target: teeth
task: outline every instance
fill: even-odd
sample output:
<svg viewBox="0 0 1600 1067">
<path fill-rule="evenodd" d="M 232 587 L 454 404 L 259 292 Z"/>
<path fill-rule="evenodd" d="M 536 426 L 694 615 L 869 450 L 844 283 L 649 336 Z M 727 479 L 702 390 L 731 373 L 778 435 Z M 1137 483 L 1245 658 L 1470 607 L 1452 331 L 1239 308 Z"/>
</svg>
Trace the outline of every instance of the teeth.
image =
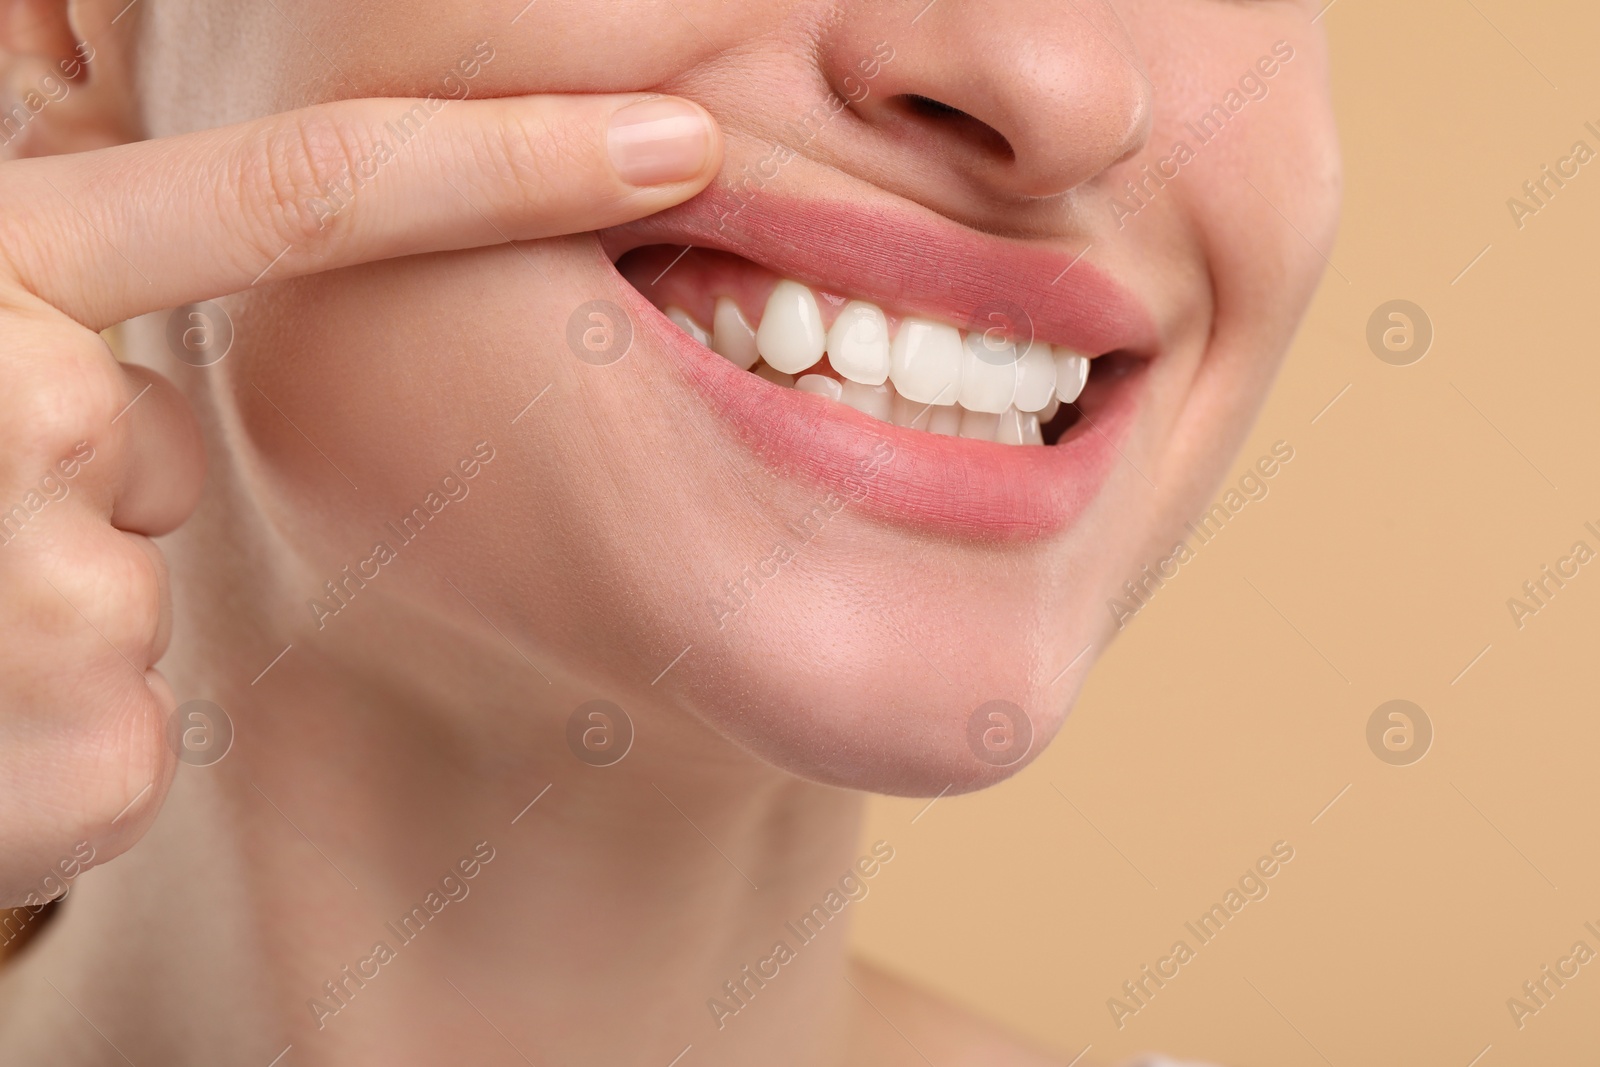
<svg viewBox="0 0 1600 1067">
<path fill-rule="evenodd" d="M 867 385 L 847 380 L 842 386 L 842 394 L 841 399 L 844 404 L 882 421 L 889 422 L 892 418 L 893 403 L 896 395 L 887 384 Z"/>
<path fill-rule="evenodd" d="M 665 312 L 666 317 L 700 344 L 709 346 L 710 340 L 710 335 L 708 331 L 697 323 L 686 311 L 676 307 L 668 307 Z"/>
<path fill-rule="evenodd" d="M 738 366 L 782 387 L 826 397 L 883 422 L 931 433 L 1013 445 L 1043 445 L 1042 426 L 1082 395 L 1092 366 L 1089 358 L 1063 346 L 1032 342 L 1025 351 L 995 331 L 965 333 L 938 320 L 904 317 L 892 337 L 885 311 L 866 301 L 850 300 L 841 307 L 831 328 L 825 328 L 818 296 L 804 284 L 785 279 L 778 282 L 765 306 L 759 326 L 754 328 L 733 299 L 721 296 L 714 302 L 712 327 L 709 331 L 679 306 L 666 307 L 664 315 L 688 335 Z M 826 370 L 815 368 L 827 356 Z"/>
<path fill-rule="evenodd" d="M 958 436 L 970 439 L 992 441 L 996 439 L 1001 414 L 964 410 L 960 418 Z"/>
<path fill-rule="evenodd" d="M 928 418 L 932 405 L 915 402 L 900 394 L 896 394 L 893 400 L 892 420 L 895 425 L 910 428 L 926 430 Z"/>
<path fill-rule="evenodd" d="M 1087 357 L 1057 344 L 1052 350 L 1056 367 L 1056 394 L 1061 402 L 1069 404 L 1075 402 L 1081 394 L 1087 381 L 1090 369 L 1090 361 Z"/>
<path fill-rule="evenodd" d="M 1028 350 L 1022 354 L 1017 363 L 1018 377 L 1014 405 L 1020 412 L 1036 412 L 1045 408 L 1054 396 L 1057 379 L 1057 373 L 1051 345 L 1036 342 L 1029 345 Z"/>
<path fill-rule="evenodd" d="M 710 347 L 742 369 L 749 370 L 760 357 L 756 342 L 756 334 L 733 299 L 722 297 L 715 302 L 713 321 L 713 339 Z"/>
<path fill-rule="evenodd" d="M 839 381 L 826 375 L 812 374 L 806 374 L 797 378 L 794 386 L 796 390 L 823 396 L 836 401 L 842 399 L 842 386 Z"/>
<path fill-rule="evenodd" d="M 932 408 L 926 429 L 935 434 L 950 436 L 957 436 L 963 415 L 961 408 L 953 405 L 937 405 Z"/>
<path fill-rule="evenodd" d="M 1000 340 L 981 332 L 968 333 L 963 349 L 959 404 L 967 410 L 998 414 L 1011 405 L 1017 386 L 1017 347 L 1011 342 Z"/>
<path fill-rule="evenodd" d="M 808 287 L 790 280 L 779 281 L 768 301 L 756 337 L 757 348 L 764 360 L 777 370 L 793 374 L 809 369 L 823 357 L 826 340 L 819 307 L 815 297 Z"/>
<path fill-rule="evenodd" d="M 897 391 L 905 398 L 922 403 L 954 403 L 959 395 L 963 351 L 960 334 L 954 327 L 929 320 L 912 317 L 903 320 L 891 347 L 890 376 Z"/>
<path fill-rule="evenodd" d="M 1037 415 L 1013 408 L 1000 415 L 994 439 L 997 443 L 1015 445 L 1043 443 L 1039 421 Z"/>
<path fill-rule="evenodd" d="M 953 405 L 928 404 L 915 401 L 896 394 L 893 399 L 892 421 L 896 425 L 950 435 L 957 433 L 961 416 L 961 409 Z"/>
<path fill-rule="evenodd" d="M 844 307 L 827 335 L 826 348 L 830 364 L 844 378 L 869 386 L 881 385 L 887 380 L 890 370 L 890 346 L 887 320 L 882 311 L 875 305 L 860 301 L 851 301 Z"/>
</svg>

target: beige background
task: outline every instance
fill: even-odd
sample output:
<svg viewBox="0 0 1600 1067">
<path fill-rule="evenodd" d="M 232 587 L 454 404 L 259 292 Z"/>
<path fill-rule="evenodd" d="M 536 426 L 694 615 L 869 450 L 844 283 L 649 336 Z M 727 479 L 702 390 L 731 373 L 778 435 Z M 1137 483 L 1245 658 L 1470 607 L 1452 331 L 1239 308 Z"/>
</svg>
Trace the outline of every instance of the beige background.
<svg viewBox="0 0 1600 1067">
<path fill-rule="evenodd" d="M 1505 202 L 1582 138 L 1600 152 L 1600 62 L 1600 11 L 1590 2 L 1520 4 L 1510 0 L 1338 0 L 1326 14 L 1348 174 L 1344 225 L 1327 279 L 1233 479 L 1280 438 L 1297 449 L 1264 501 L 1252 504 L 1142 612 L 1104 659 L 1055 746 L 1011 783 L 974 797 L 875 803 L 868 837 L 892 840 L 899 854 L 858 910 L 859 950 L 1023 1031 L 1087 1065 L 1153 1049 L 1235 1065 L 1471 1064 L 1577 1063 L 1600 1044 L 1600 960 L 1591 963 L 1518 1031 L 1505 1002 L 1581 939 L 1600 949 L 1582 923 L 1600 920 L 1599 808 L 1600 561 L 1592 562 L 1518 632 L 1505 601 L 1582 539 L 1600 551 L 1600 480 L 1594 461 L 1600 439 L 1599 159 L 1517 230 Z M 1105 1001 L 1184 933 L 1183 921 L 1200 915 L 1277 839 L 1292 843 L 1297 857 L 1120 1032 Z M 1437 732 L 1430 752 L 1412 767 L 1386 766 L 1366 747 L 1365 724 L 1378 704 L 1400 697 L 1420 704 Z M 1364 341 L 1372 310 L 1395 297 L 1421 304 L 1437 329 L 1431 352 L 1409 368 L 1380 363 Z"/>
</svg>

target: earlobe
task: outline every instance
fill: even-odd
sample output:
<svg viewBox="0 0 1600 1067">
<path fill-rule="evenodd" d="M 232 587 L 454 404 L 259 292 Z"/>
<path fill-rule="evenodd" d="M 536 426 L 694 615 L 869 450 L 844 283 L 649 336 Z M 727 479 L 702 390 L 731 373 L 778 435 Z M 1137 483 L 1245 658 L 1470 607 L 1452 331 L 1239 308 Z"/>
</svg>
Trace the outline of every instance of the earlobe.
<svg viewBox="0 0 1600 1067">
<path fill-rule="evenodd" d="M 76 0 L 0 0 L 0 158 L 20 158 L 86 151 L 139 139 L 132 102 L 125 84 L 126 64 L 109 34 L 99 43 L 81 35 L 74 22 L 84 14 Z"/>
<path fill-rule="evenodd" d="M 64 58 L 72 54 L 77 42 L 68 17 L 68 0 L 0 0 L 0 48 L 12 58 L 29 57 L 51 60 Z"/>
</svg>

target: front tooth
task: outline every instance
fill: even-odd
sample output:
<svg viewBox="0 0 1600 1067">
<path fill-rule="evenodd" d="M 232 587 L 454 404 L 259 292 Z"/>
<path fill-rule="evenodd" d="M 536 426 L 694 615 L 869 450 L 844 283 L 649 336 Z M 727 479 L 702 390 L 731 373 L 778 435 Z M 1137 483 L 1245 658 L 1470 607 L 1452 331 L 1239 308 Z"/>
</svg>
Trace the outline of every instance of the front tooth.
<svg viewBox="0 0 1600 1067">
<path fill-rule="evenodd" d="M 700 344 L 709 346 L 710 336 L 707 330 L 701 326 L 683 309 L 675 307 L 668 307 L 665 312 L 666 317 Z"/>
<path fill-rule="evenodd" d="M 793 374 L 809 369 L 823 357 L 826 340 L 819 307 L 815 297 L 808 287 L 789 279 L 778 283 L 766 304 L 761 323 L 756 333 L 756 346 L 763 359 L 777 370 Z"/>
<path fill-rule="evenodd" d="M 927 426 L 928 431 L 938 435 L 957 436 L 963 416 L 961 408 L 953 405 L 937 405 L 932 410 Z"/>
<path fill-rule="evenodd" d="M 794 388 L 799 391 L 824 396 L 832 400 L 842 400 L 842 387 L 839 381 L 829 376 L 816 374 L 808 374 L 797 377 Z"/>
<path fill-rule="evenodd" d="M 735 302 L 729 297 L 719 297 L 714 306 L 712 349 L 728 359 L 741 369 L 749 370 L 760 357 L 756 342 L 756 334 Z"/>
<path fill-rule="evenodd" d="M 1012 342 L 990 337 L 981 331 L 968 332 L 964 343 L 959 404 L 970 411 L 998 414 L 1011 405 L 1017 386 L 1017 350 Z"/>
<path fill-rule="evenodd" d="M 846 380 L 842 385 L 842 394 L 840 398 L 843 403 L 881 421 L 888 422 L 892 419 L 894 393 L 886 384 L 868 385 Z"/>
<path fill-rule="evenodd" d="M 909 400 L 897 395 L 893 403 L 892 421 L 896 425 L 934 433 L 953 435 L 958 431 L 962 410 L 952 405 L 932 405 Z"/>
<path fill-rule="evenodd" d="M 875 305 L 861 301 L 851 301 L 845 305 L 827 335 L 826 348 L 831 366 L 846 379 L 870 386 L 881 385 L 888 379 L 890 367 L 890 347 L 887 321 L 883 312 Z"/>
<path fill-rule="evenodd" d="M 792 387 L 795 383 L 794 376 L 777 370 L 763 362 L 758 364 L 754 369 L 754 373 L 768 381 L 783 387 Z"/>
<path fill-rule="evenodd" d="M 926 430 L 933 405 L 911 400 L 902 395 L 896 395 L 893 401 L 892 421 L 897 426 Z"/>
<path fill-rule="evenodd" d="M 1070 404 L 1076 401 L 1084 389 L 1090 370 L 1090 360 L 1085 356 L 1079 354 L 1058 344 L 1053 350 L 1054 361 L 1056 365 L 1056 395 L 1064 403 Z"/>
<path fill-rule="evenodd" d="M 1057 380 L 1057 373 L 1051 345 L 1035 341 L 1020 357 L 1018 363 L 1018 377 L 1014 406 L 1021 412 L 1036 412 L 1045 408 L 1054 396 Z"/>
<path fill-rule="evenodd" d="M 903 320 L 891 347 L 890 376 L 896 390 L 907 399 L 923 404 L 954 403 L 959 395 L 963 354 L 960 333 L 954 327 L 924 319 L 908 318 Z"/>
<path fill-rule="evenodd" d="M 961 414 L 958 432 L 959 437 L 987 441 L 995 440 L 1001 414 L 966 410 Z"/>
<path fill-rule="evenodd" d="M 1014 445 L 1037 444 L 1043 445 L 1042 434 L 1037 415 L 1013 408 L 1000 415 L 994 439 L 997 443 Z"/>
<path fill-rule="evenodd" d="M 1047 423 L 1054 418 L 1061 408 L 1062 403 L 1058 397 L 1052 396 L 1050 403 L 1044 409 L 1037 414 L 1041 425 Z"/>
</svg>

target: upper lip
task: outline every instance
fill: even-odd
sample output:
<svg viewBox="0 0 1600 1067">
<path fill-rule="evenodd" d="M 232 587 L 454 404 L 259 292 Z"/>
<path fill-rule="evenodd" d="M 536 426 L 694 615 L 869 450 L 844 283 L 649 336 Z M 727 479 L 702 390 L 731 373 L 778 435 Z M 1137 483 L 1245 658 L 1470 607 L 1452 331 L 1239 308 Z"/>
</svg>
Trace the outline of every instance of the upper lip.
<svg viewBox="0 0 1600 1067">
<path fill-rule="evenodd" d="M 1009 240 L 973 231 L 915 206 L 859 205 L 824 199 L 796 200 L 766 190 L 747 198 L 717 184 L 693 199 L 653 216 L 602 232 L 601 243 L 613 261 L 632 249 L 659 243 L 720 249 L 755 262 L 785 277 L 905 313 L 926 315 L 965 327 L 1021 317 L 1033 336 L 1093 356 L 1114 350 L 1149 357 L 1156 349 L 1157 331 L 1150 313 L 1130 292 L 1088 261 L 1084 250 L 1070 251 L 1040 243 Z"/>
</svg>

